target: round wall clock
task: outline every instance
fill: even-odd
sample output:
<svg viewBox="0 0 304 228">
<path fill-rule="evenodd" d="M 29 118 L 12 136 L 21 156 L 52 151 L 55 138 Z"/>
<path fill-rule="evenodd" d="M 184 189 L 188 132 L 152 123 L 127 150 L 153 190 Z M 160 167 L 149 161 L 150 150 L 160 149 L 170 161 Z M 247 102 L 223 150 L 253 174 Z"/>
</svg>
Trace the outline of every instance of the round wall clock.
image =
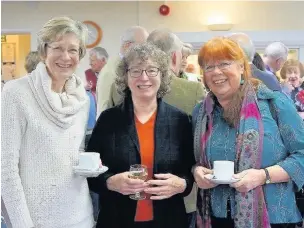
<svg viewBox="0 0 304 228">
<path fill-rule="evenodd" d="M 86 45 L 86 48 L 92 48 L 98 45 L 102 38 L 102 30 L 99 25 L 92 21 L 84 21 L 83 23 L 87 26 L 88 30 L 88 37 Z"/>
</svg>

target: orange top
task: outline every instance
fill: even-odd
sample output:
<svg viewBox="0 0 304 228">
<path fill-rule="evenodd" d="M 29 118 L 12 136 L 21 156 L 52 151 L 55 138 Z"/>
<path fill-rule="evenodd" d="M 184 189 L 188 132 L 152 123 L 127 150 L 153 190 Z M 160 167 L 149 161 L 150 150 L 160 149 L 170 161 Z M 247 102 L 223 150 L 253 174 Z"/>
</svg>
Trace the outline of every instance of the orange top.
<svg viewBox="0 0 304 228">
<path fill-rule="evenodd" d="M 155 111 L 147 122 L 143 124 L 136 118 L 136 126 L 139 142 L 141 160 L 141 164 L 147 166 L 148 172 L 148 180 L 152 178 L 153 174 L 154 152 L 154 128 L 156 116 L 156 112 Z M 135 221 L 149 221 L 153 220 L 153 206 L 152 199 L 151 201 L 148 196 L 145 200 L 140 200 L 137 202 L 137 206 L 135 218 Z"/>
</svg>

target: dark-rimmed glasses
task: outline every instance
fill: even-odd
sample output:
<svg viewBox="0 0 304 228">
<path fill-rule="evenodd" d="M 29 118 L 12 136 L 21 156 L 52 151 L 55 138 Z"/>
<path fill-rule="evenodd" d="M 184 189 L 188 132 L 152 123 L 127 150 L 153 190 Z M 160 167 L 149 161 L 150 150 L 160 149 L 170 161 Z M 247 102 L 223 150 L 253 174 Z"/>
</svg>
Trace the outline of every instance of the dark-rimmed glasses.
<svg viewBox="0 0 304 228">
<path fill-rule="evenodd" d="M 143 73 L 145 70 L 146 75 L 149 77 L 156 77 L 158 74 L 160 70 L 158 70 L 160 69 L 156 67 L 153 67 L 146 69 L 132 68 L 128 69 L 128 71 L 131 77 L 136 78 L 140 77 Z"/>
</svg>

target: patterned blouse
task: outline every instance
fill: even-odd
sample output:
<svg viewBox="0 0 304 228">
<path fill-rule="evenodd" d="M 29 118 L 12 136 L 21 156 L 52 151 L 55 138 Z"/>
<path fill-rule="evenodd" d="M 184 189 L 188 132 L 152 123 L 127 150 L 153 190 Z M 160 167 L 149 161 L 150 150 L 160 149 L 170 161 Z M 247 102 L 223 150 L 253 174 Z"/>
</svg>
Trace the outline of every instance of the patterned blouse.
<svg viewBox="0 0 304 228">
<path fill-rule="evenodd" d="M 298 112 L 304 112 L 304 81 L 300 86 L 296 88 L 292 91 L 291 92 L 291 98 L 294 102 L 296 106 Z"/>
<path fill-rule="evenodd" d="M 295 198 L 295 191 L 301 188 L 304 184 L 304 123 L 297 113 L 291 99 L 284 94 L 276 91 L 264 90 L 259 90 L 257 94 L 258 100 L 258 105 L 261 112 L 264 129 L 264 136 L 262 162 L 262 169 L 274 165 L 280 165 L 289 175 L 291 180 L 286 183 L 269 184 L 263 186 L 265 198 L 269 215 L 270 223 L 296 223 L 301 221 L 301 216 L 297 208 Z M 218 160 L 226 160 L 235 161 L 236 130 L 228 126 L 222 117 L 223 109 L 218 105 L 214 110 L 214 128 L 210 140 L 212 151 L 207 156 L 211 162 Z M 228 185 L 219 185 L 211 190 L 211 208 L 213 216 L 221 218 L 227 217 L 227 200 L 230 199 L 231 211 L 232 219 L 234 216 L 234 191 L 236 190 Z M 196 117 L 198 112 L 198 107 L 193 111 L 193 120 L 196 121 Z"/>
<path fill-rule="evenodd" d="M 304 81 L 300 86 L 295 88 L 292 90 L 291 91 L 289 86 L 286 86 L 286 83 L 282 84 L 282 91 L 288 95 L 293 101 L 295 105 L 298 112 L 304 112 Z"/>
</svg>

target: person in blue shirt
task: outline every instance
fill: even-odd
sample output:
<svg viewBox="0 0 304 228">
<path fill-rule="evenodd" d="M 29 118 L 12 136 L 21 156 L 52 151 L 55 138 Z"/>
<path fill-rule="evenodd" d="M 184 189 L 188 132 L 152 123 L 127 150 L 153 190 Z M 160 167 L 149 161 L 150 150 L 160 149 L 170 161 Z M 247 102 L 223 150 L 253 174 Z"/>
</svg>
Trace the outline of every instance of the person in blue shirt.
<svg viewBox="0 0 304 228">
<path fill-rule="evenodd" d="M 90 104 L 89 113 L 88 118 L 86 135 L 85 140 L 85 148 L 87 148 L 87 146 L 91 137 L 93 129 L 96 123 L 97 108 L 96 107 L 96 99 L 94 94 L 91 89 L 92 87 L 91 83 L 86 86 L 86 92 L 89 98 Z M 90 190 L 90 194 L 92 199 L 93 209 L 93 213 L 95 221 L 97 221 L 99 210 L 99 195 L 91 191 Z"/>
<path fill-rule="evenodd" d="M 86 147 L 90 139 L 92 132 L 93 129 L 96 123 L 96 117 L 97 113 L 96 104 L 96 99 L 93 93 L 87 85 L 86 90 L 86 92 L 89 98 L 90 103 L 89 114 L 88 118 L 87 129 L 85 141 L 85 147 Z"/>
<path fill-rule="evenodd" d="M 194 140 L 194 150 L 197 165 L 193 167 L 194 177 L 199 188 L 197 207 L 199 216 L 197 221 L 198 227 L 227 228 L 295 228 L 302 218 L 295 201 L 295 193 L 304 185 L 304 123 L 299 116 L 291 100 L 283 93 L 269 89 L 260 81 L 251 77 L 250 68 L 243 52 L 237 43 L 228 38 L 212 38 L 201 49 L 198 55 L 199 64 L 204 72 L 204 84 L 210 91 L 204 101 L 197 106 L 193 112 Z M 235 167 L 234 179 L 240 179 L 234 183 L 217 185 L 207 175 L 213 173 L 213 162 L 219 160 L 234 161 Z"/>
</svg>

